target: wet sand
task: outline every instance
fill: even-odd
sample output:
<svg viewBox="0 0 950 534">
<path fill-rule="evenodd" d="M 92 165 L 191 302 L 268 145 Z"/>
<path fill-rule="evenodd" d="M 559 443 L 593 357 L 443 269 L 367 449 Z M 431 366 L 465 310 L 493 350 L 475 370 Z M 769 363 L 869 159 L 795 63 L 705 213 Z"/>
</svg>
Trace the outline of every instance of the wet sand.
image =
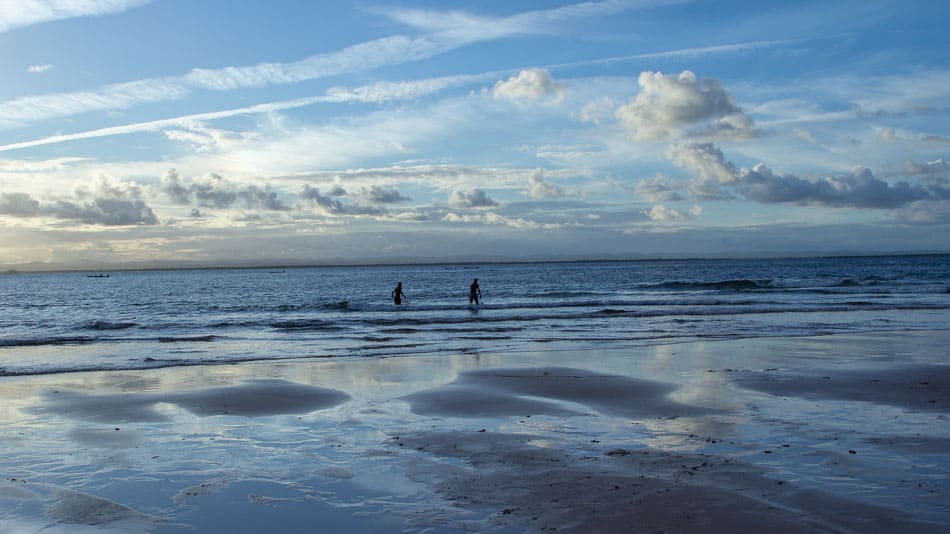
<svg viewBox="0 0 950 534">
<path fill-rule="evenodd" d="M 270 531 L 425 532 L 949 532 L 950 520 L 950 362 L 946 361 L 950 330 L 813 337 L 709 341 L 582 351 L 544 347 L 536 352 L 256 363 L 129 372 L 100 372 L 0 379 L 0 532 L 243 532 Z"/>
</svg>

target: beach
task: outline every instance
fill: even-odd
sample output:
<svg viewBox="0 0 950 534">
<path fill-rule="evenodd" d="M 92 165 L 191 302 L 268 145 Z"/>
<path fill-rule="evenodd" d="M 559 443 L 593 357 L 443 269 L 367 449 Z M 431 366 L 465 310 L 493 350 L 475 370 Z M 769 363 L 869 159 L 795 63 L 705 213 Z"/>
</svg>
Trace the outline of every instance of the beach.
<svg viewBox="0 0 950 534">
<path fill-rule="evenodd" d="M 950 532 L 950 367 L 946 360 L 950 330 L 925 330 L 691 341 L 638 347 L 566 348 L 368 358 L 317 358 L 0 377 L 0 447 L 0 532 L 410 532 Z"/>
</svg>

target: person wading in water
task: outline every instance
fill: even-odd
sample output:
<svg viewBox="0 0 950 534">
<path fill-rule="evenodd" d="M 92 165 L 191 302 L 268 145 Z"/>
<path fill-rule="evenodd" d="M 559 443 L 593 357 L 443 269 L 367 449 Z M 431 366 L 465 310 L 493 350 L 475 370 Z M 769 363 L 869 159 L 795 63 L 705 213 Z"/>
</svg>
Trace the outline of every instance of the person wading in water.
<svg viewBox="0 0 950 534">
<path fill-rule="evenodd" d="M 481 293 L 477 278 L 475 278 L 470 286 L 469 299 L 470 304 L 478 305 L 481 297 Z"/>
<path fill-rule="evenodd" d="M 398 282 L 396 288 L 392 292 L 392 297 L 395 305 L 402 305 L 402 299 L 407 297 L 402 290 L 402 282 Z"/>
</svg>

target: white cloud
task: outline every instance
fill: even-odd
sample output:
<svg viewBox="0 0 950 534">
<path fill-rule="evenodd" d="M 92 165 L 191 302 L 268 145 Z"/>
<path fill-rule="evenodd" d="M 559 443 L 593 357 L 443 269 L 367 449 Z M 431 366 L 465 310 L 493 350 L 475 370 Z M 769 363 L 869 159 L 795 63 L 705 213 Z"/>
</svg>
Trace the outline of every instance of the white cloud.
<svg viewBox="0 0 950 534">
<path fill-rule="evenodd" d="M 0 33 L 19 27 L 76 17 L 87 16 L 99 16 L 117 13 L 147 4 L 151 0 L 6 0 L 0 3 Z"/>
<path fill-rule="evenodd" d="M 548 223 L 540 223 L 521 218 L 509 217 L 490 212 L 475 214 L 458 214 L 453 212 L 449 212 L 442 218 L 442 222 L 455 223 L 484 224 L 491 225 L 501 225 L 521 229 L 559 229 L 561 225 Z"/>
<path fill-rule="evenodd" d="M 133 181 L 122 180 L 106 174 L 98 173 L 88 179 L 79 183 L 76 188 L 75 193 L 78 198 L 101 198 L 135 200 L 143 198 L 143 188 L 141 184 Z"/>
<path fill-rule="evenodd" d="M 529 176 L 529 186 L 528 195 L 533 198 L 556 198 L 564 196 L 564 191 L 556 185 L 549 182 L 544 179 L 544 173 L 543 169 L 538 169 Z"/>
<path fill-rule="evenodd" d="M 695 218 L 701 216 L 703 209 L 699 206 L 695 205 L 685 212 L 667 206 L 662 204 L 656 204 L 647 212 L 647 216 L 652 220 L 658 222 L 671 222 L 682 221 Z"/>
<path fill-rule="evenodd" d="M 666 154 L 674 164 L 699 175 L 699 181 L 693 184 L 700 187 L 694 191 L 705 191 L 699 196 L 718 197 L 717 184 L 732 184 L 737 179 L 737 171 L 734 165 L 726 159 L 722 151 L 709 142 L 700 144 L 694 144 L 676 145 L 669 148 Z"/>
<path fill-rule="evenodd" d="M 48 118 L 68 116 L 89 111 L 124 109 L 135 105 L 184 98 L 196 90 L 224 91 L 298 82 L 357 72 L 431 58 L 468 44 L 527 32 L 578 16 L 600 16 L 619 11 L 671 2 L 625 2 L 607 1 L 529 12 L 507 18 L 508 24 L 487 23 L 477 25 L 477 31 L 466 31 L 464 20 L 472 17 L 449 15 L 456 29 L 451 31 L 442 23 L 437 23 L 438 33 L 414 37 L 395 35 L 360 43 L 333 52 L 312 55 L 295 62 L 284 63 L 270 62 L 244 66 L 232 66 L 215 69 L 195 69 L 183 75 L 134 81 L 106 86 L 90 91 L 31 96 L 0 102 L 0 128 L 13 128 Z M 143 2 L 63 0 L 62 5 L 78 5 L 76 11 L 94 11 L 93 6 L 123 9 Z M 404 19 L 433 20 L 444 18 L 444 14 L 429 12 L 390 11 L 391 16 Z M 21 14 L 29 10 L 10 7 L 11 11 Z M 443 83 L 460 83 L 448 78 Z M 38 6 L 48 4 L 34 0 Z M 418 26 L 432 26 L 423 22 Z M 371 92 L 363 97 L 372 98 Z"/>
<path fill-rule="evenodd" d="M 488 196 L 486 192 L 476 187 L 470 191 L 454 190 L 449 197 L 449 205 L 460 208 L 476 208 L 493 207 L 498 205 L 497 201 Z"/>
<path fill-rule="evenodd" d="M 683 136 L 716 137 L 749 137 L 757 134 L 754 123 L 735 103 L 732 96 L 726 92 L 717 80 L 707 78 L 699 79 L 690 71 L 684 71 L 678 75 L 665 75 L 659 72 L 644 71 L 637 80 L 642 90 L 629 103 L 617 109 L 616 114 L 623 124 L 635 131 L 635 139 L 649 141 L 670 139 Z"/>
<path fill-rule="evenodd" d="M 474 15 L 460 11 L 435 11 L 415 9 L 400 9 L 378 10 L 378 12 L 396 21 L 427 32 L 432 32 L 460 41 L 472 41 L 498 38 L 522 34 L 541 34 L 556 31 L 560 24 L 584 18 L 607 16 L 629 10 L 650 8 L 665 5 L 682 3 L 687 0 L 608 0 L 599 2 L 588 1 L 546 10 L 529 11 L 506 17 L 490 17 Z"/>
<path fill-rule="evenodd" d="M 395 186 L 386 186 L 372 185 L 369 189 L 364 188 L 361 192 L 361 196 L 369 202 L 377 204 L 383 204 L 403 202 L 411 199 L 402 195 Z"/>
<path fill-rule="evenodd" d="M 183 98 L 190 93 L 189 88 L 175 79 L 163 78 L 136 81 L 109 85 L 96 90 L 20 97 L 0 103 L 0 129 L 17 127 L 37 121 L 51 118 L 68 116 L 89 111 L 121 109 L 128 108 L 138 104 L 151 103 Z"/>
<path fill-rule="evenodd" d="M 584 105 L 576 116 L 579 121 L 592 124 L 599 125 L 615 118 L 615 115 L 617 106 L 613 99 L 609 97 L 603 97 L 603 98 L 589 102 Z"/>
<path fill-rule="evenodd" d="M 51 64 L 37 64 L 35 65 L 31 65 L 27 67 L 27 72 L 32 73 L 40 73 L 47 72 L 55 67 Z"/>
<path fill-rule="evenodd" d="M 508 100 L 516 103 L 529 102 L 542 102 L 554 104 L 559 104 L 563 102 L 567 86 L 553 80 L 549 71 L 542 69 L 521 70 L 518 74 L 507 79 L 496 83 L 492 92 L 494 98 Z"/>
<path fill-rule="evenodd" d="M 669 177 L 661 173 L 657 173 L 655 176 L 638 180 L 634 187 L 637 193 L 652 201 L 659 202 L 668 202 L 681 200 L 682 198 L 679 192 L 681 185 L 676 183 Z"/>
</svg>

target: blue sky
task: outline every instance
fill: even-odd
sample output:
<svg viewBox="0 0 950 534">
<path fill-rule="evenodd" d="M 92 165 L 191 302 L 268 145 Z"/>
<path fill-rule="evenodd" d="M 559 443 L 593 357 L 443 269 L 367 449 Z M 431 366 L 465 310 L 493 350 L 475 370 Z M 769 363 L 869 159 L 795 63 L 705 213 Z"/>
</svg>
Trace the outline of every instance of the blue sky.
<svg viewBox="0 0 950 534">
<path fill-rule="evenodd" d="M 0 0 L 0 265 L 92 268 L 124 265 L 400 261 L 866 253 L 950 250 L 950 46 L 945 30 L 950 18 L 942 1 L 785 2 L 652 0 L 585 2 L 362 2 L 126 0 Z"/>
</svg>

